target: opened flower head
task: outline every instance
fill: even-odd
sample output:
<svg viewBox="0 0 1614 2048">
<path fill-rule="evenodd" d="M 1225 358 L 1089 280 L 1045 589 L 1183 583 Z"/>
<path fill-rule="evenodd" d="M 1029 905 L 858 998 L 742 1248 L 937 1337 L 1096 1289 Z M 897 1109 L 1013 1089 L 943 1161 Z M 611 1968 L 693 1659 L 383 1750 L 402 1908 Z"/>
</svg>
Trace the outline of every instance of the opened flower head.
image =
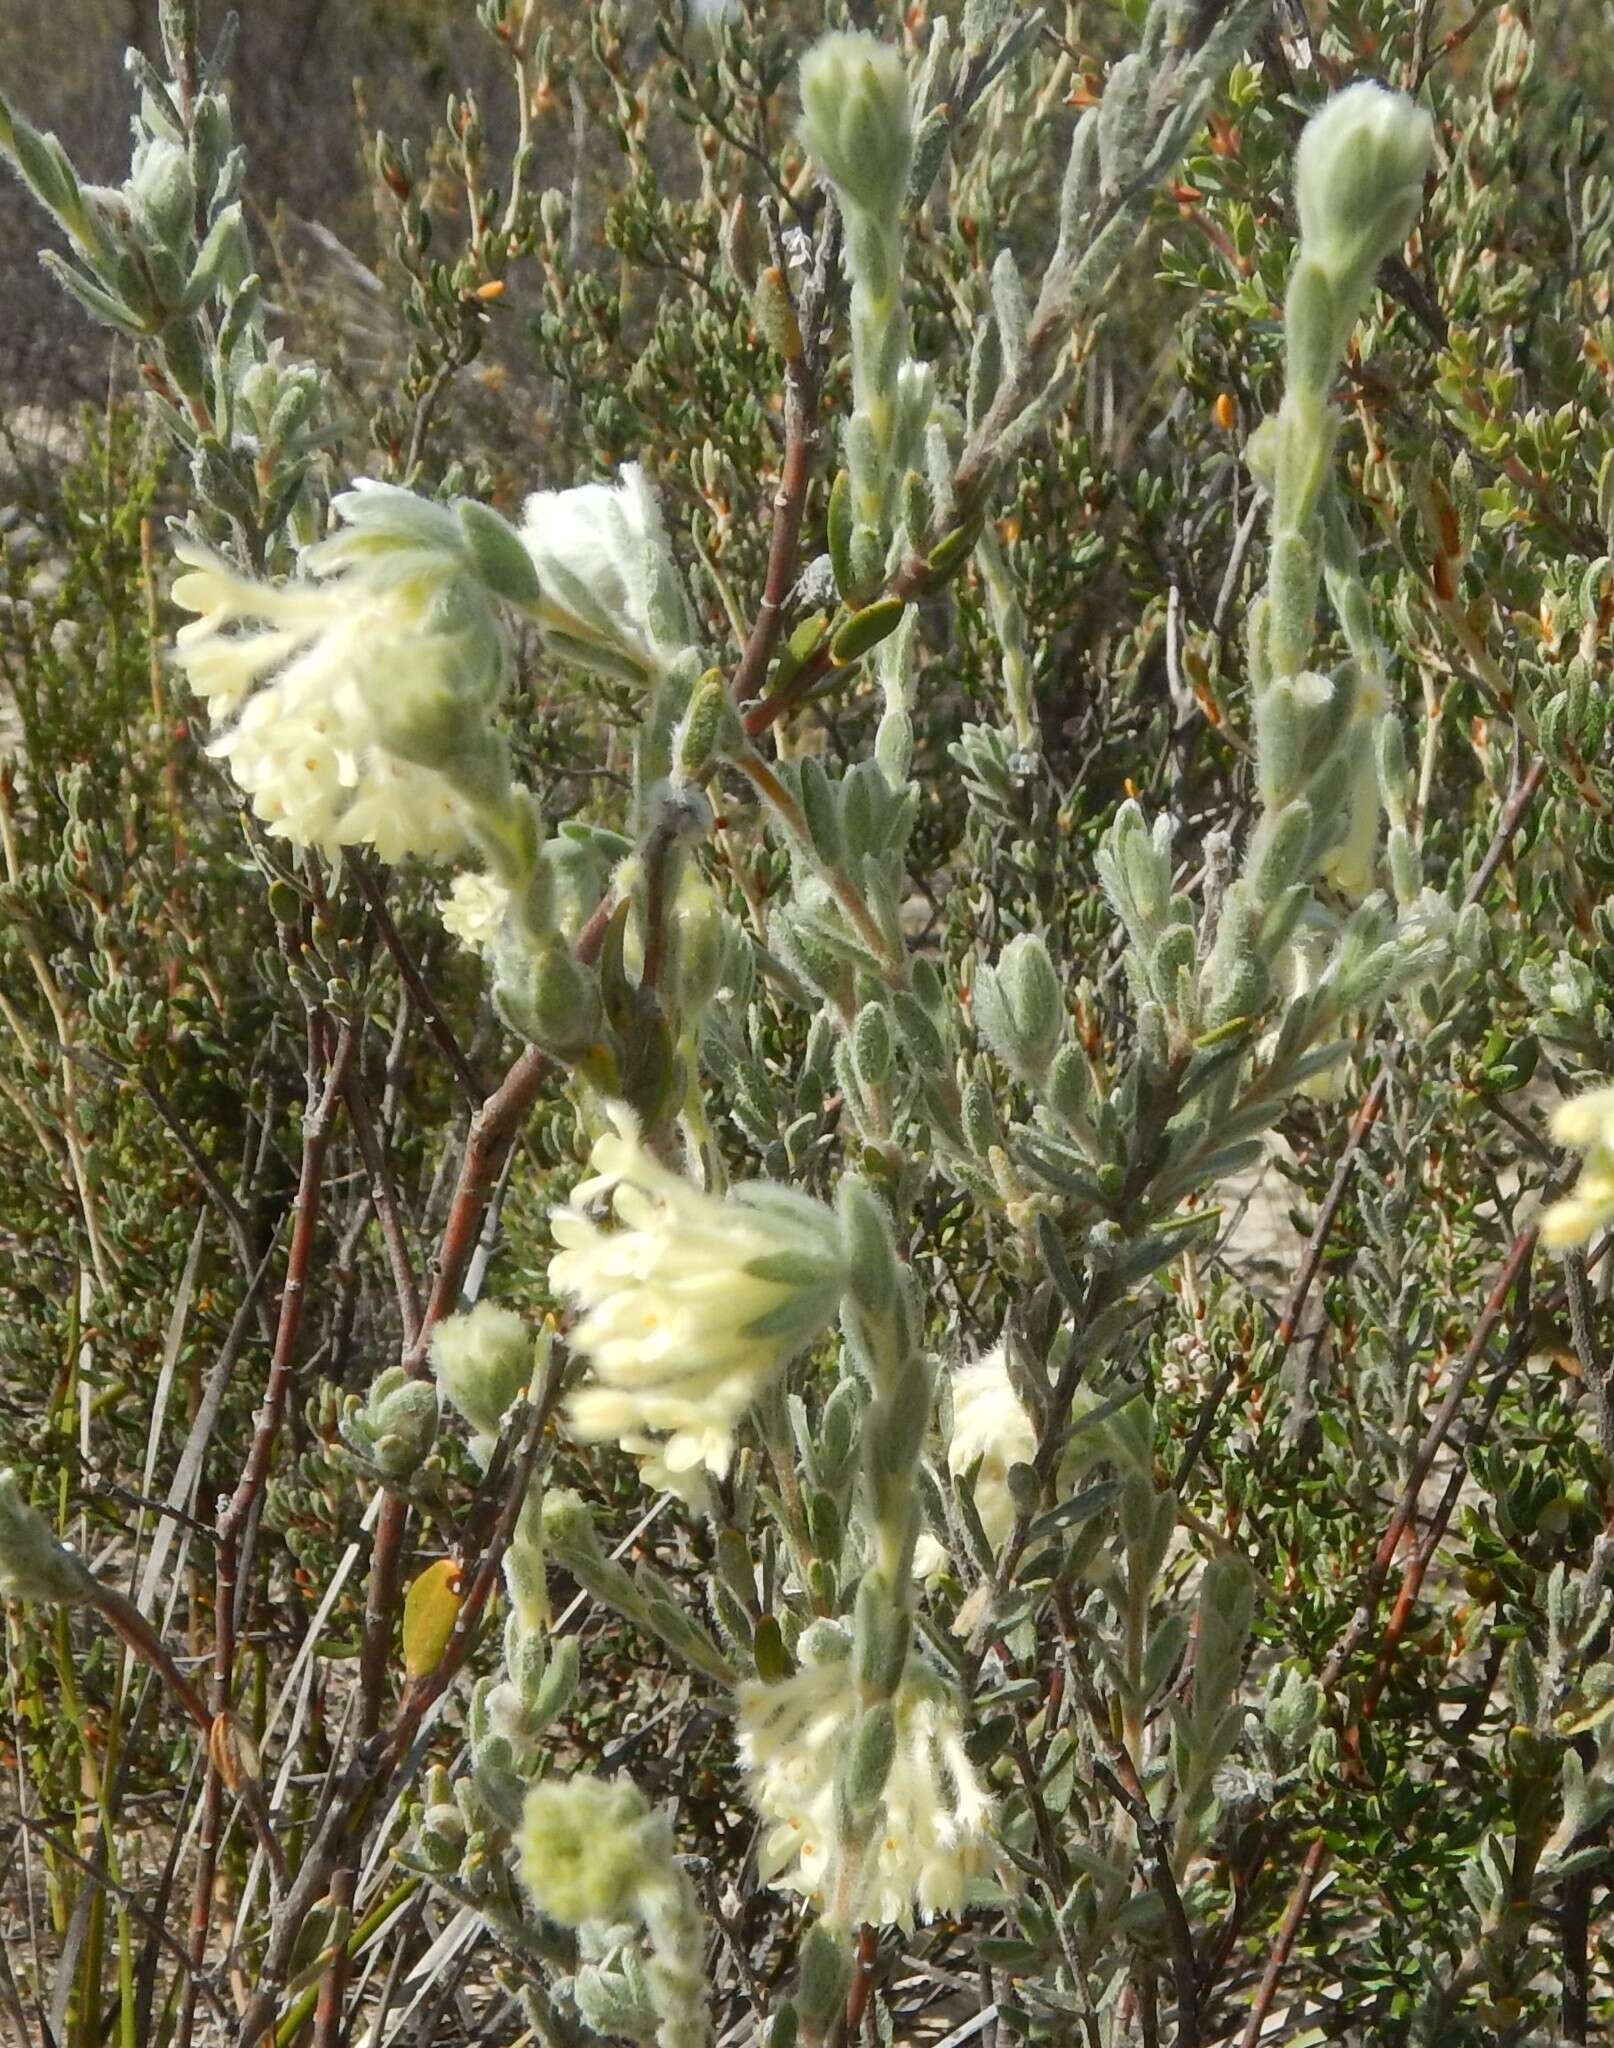
<svg viewBox="0 0 1614 2048">
<path fill-rule="evenodd" d="M 1614 1086 L 1606 1085 L 1558 1105 L 1550 1122 L 1554 1139 L 1583 1153 L 1584 1164 L 1573 1192 L 1547 1209 L 1541 1221 L 1541 1238 L 1551 1249 L 1564 1250 L 1586 1242 L 1597 1231 L 1614 1221 Z"/>
<path fill-rule="evenodd" d="M 584 1440 L 615 1440 L 639 1455 L 655 1455 L 668 1481 L 696 1470 L 726 1473 L 736 1426 L 777 1372 L 821 1333 L 836 1312 L 844 1283 L 844 1255 L 838 1222 L 823 1203 L 768 1184 L 749 1184 L 716 1199 L 660 1164 L 643 1145 L 632 1111 L 611 1107 L 612 1130 L 593 1146 L 590 1175 L 550 1221 L 559 1248 L 549 1264 L 550 1284 L 582 1311 L 569 1340 L 591 1365 L 590 1380 L 568 1404 L 571 1430 Z M 601 1224 L 588 1211 L 608 1200 L 615 1224 Z"/>
<path fill-rule="evenodd" d="M 741 1757 L 749 1769 L 751 1799 L 764 1825 L 758 1868 L 764 1881 L 816 1901 L 842 1921 L 913 1927 L 914 1919 L 961 1911 L 970 1879 L 984 1867 L 990 1847 L 991 1798 L 966 1756 L 957 1700 L 949 1685 L 916 1661 L 911 1662 L 892 1702 L 897 1734 L 895 1753 L 865 1850 L 854 1869 L 838 1869 L 837 1780 L 860 1708 L 841 1632 L 825 1627 L 821 1656 L 781 1682 L 750 1682 L 739 1691 Z"/>
<path fill-rule="evenodd" d="M 463 848 L 468 806 L 449 779 L 399 746 L 394 713 L 405 705 L 416 718 L 424 704 L 438 723 L 474 718 L 499 685 L 503 655 L 492 607 L 468 573 L 454 515 L 393 487 L 369 485 L 334 501 L 347 527 L 303 554 L 304 578 L 280 586 L 245 576 L 205 548 L 182 541 L 176 551 L 185 568 L 172 589 L 176 604 L 197 615 L 176 635 L 176 659 L 219 730 L 208 750 L 224 760 L 272 835 L 320 848 L 367 842 L 390 862 L 412 853 L 442 859 Z"/>
</svg>

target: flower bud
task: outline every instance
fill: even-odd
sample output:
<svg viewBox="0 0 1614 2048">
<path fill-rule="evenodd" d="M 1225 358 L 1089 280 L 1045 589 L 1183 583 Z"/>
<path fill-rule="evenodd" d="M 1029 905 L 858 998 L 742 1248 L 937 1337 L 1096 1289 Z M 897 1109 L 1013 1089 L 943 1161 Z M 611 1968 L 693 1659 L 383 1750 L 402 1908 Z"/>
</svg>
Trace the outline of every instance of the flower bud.
<svg viewBox="0 0 1614 2048">
<path fill-rule="evenodd" d="M 519 1845 L 519 1868 L 522 1881 L 539 1911 L 566 1926 L 634 1919 L 641 1883 L 655 1861 L 652 1839 L 657 1823 L 642 1792 L 626 1780 L 608 1782 L 583 1775 L 566 1780 L 541 1782 L 529 1792 L 523 1809 Z"/>
<path fill-rule="evenodd" d="M 459 499 L 454 507 L 467 553 L 478 577 L 492 594 L 514 605 L 529 608 L 537 605 L 541 594 L 537 572 L 519 534 L 501 516 L 471 499 Z"/>
<path fill-rule="evenodd" d="M 482 1301 L 465 1314 L 452 1316 L 439 1324 L 431 1340 L 430 1357 L 441 1393 L 479 1434 L 496 1438 L 507 1409 L 526 1385 L 532 1369 L 533 1343 L 525 1324 L 516 1312 Z"/>
<path fill-rule="evenodd" d="M 799 2002 L 802 2013 L 815 2025 L 815 2032 L 823 2029 L 843 2005 L 851 1979 L 852 1957 L 844 1933 L 831 1928 L 824 1920 L 816 1921 L 802 1941 L 799 1956 Z"/>
<path fill-rule="evenodd" d="M 1365 291 L 1379 262 L 1400 247 L 1417 217 L 1433 145 L 1433 117 L 1405 96 L 1365 80 L 1332 97 L 1306 125 L 1297 154 L 1295 182 L 1304 254 L 1335 276 L 1353 299 Z"/>
<path fill-rule="evenodd" d="M 196 193 L 185 148 L 165 140 L 152 140 L 139 149 L 127 191 L 133 213 L 143 232 L 161 247 L 177 255 L 194 229 Z"/>
<path fill-rule="evenodd" d="M 829 34 L 807 53 L 799 69 L 803 112 L 800 134 L 804 146 L 849 203 L 867 212 L 887 217 L 894 216 L 905 198 L 912 150 L 912 110 L 906 70 L 899 50 L 865 34 Z"/>
<path fill-rule="evenodd" d="M 597 981 L 592 972 L 576 961 L 564 944 L 555 941 L 535 953 L 511 947 L 500 948 L 497 955 L 497 976 L 493 991 L 495 1005 L 510 1027 L 559 1059 L 578 1059 L 598 1042 L 603 1012 Z"/>
<path fill-rule="evenodd" d="M 605 673 L 644 680 L 664 673 L 693 638 L 678 592 L 655 499 L 641 468 L 624 464 L 615 485 L 592 483 L 567 490 L 539 492 L 527 501 L 521 535 L 541 591 L 534 609 L 540 626 L 557 651 Z"/>
</svg>

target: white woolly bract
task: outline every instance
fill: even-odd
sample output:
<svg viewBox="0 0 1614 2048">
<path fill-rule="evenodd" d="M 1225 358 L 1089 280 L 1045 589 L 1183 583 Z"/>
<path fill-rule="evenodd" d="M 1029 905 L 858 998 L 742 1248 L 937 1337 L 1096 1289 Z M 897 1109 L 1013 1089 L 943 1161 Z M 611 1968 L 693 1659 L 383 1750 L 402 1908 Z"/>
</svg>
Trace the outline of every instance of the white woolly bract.
<svg viewBox="0 0 1614 2048">
<path fill-rule="evenodd" d="M 656 617 L 656 583 L 665 544 L 657 509 L 642 469 L 632 463 L 623 465 L 614 484 L 596 483 L 536 493 L 527 499 L 521 533 L 543 593 L 536 613 L 541 627 L 577 659 L 649 678 L 660 671 L 677 649 L 661 644 Z"/>
<path fill-rule="evenodd" d="M 774 1374 L 821 1331 L 836 1312 L 845 1272 L 839 1228 L 831 1211 L 813 1199 L 765 1185 L 740 1188 L 717 1200 L 662 1166 L 642 1145 L 632 1112 L 612 1106 L 612 1130 L 593 1146 L 590 1175 L 550 1220 L 559 1249 L 549 1263 L 550 1285 L 583 1310 L 569 1341 L 590 1362 L 590 1380 L 568 1403 L 570 1430 L 584 1440 L 610 1439 L 659 1463 L 663 1483 L 678 1486 L 678 1474 L 727 1471 L 735 1427 Z M 602 1227 L 586 1211 L 608 1198 L 616 1227 Z"/>
<path fill-rule="evenodd" d="M 965 1751 L 956 1697 L 940 1680 L 912 1666 L 891 1703 L 898 1733 L 895 1754 L 860 1865 L 844 1876 L 837 1867 L 836 1782 L 858 1716 L 858 1695 L 846 1660 L 808 1665 L 787 1680 L 743 1685 L 739 1694 L 740 1751 L 750 1775 L 750 1797 L 765 1827 L 757 1858 L 763 1880 L 831 1908 L 850 1921 L 911 1928 L 915 1921 L 962 1910 L 969 1881 L 987 1863 L 992 1802 Z"/>
</svg>

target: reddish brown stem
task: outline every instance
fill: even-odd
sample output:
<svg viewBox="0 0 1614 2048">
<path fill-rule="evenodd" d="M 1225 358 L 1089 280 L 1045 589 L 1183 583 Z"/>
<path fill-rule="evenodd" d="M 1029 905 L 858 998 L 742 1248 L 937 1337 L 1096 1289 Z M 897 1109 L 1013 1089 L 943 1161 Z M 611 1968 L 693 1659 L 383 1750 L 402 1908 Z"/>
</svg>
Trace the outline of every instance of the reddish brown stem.
<svg viewBox="0 0 1614 2048">
<path fill-rule="evenodd" d="M 878 1929 L 869 1925 L 860 1927 L 853 1974 L 844 2011 L 838 2018 L 830 2037 L 830 2048 L 844 2048 L 857 2041 L 874 1983 L 878 1959 L 879 1937 Z"/>
<path fill-rule="evenodd" d="M 423 1377 L 427 1371 L 431 1336 L 437 1324 L 454 1309 L 475 1249 L 486 1208 L 508 1155 L 537 1096 L 551 1062 L 538 1048 L 527 1048 L 473 1118 L 426 1308 L 400 1362 L 412 1377 Z M 394 1611 L 399 1589 L 409 1508 L 390 1491 L 381 1504 L 373 1547 L 360 1666 L 360 1734 L 373 1736 L 380 1724 Z"/>
<path fill-rule="evenodd" d="M 1240 2048 L 1256 2048 L 1281 1982 L 1282 1975 L 1307 1912 L 1312 1892 L 1326 1860 L 1326 1843 L 1320 1835 L 1310 1846 L 1293 1889 L 1278 1935 L 1268 1959 L 1259 1988 L 1241 2039 Z"/>
<path fill-rule="evenodd" d="M 400 935 L 388 908 L 384 889 L 362 862 L 356 864 L 357 883 L 385 946 L 437 1046 L 445 1057 L 465 1097 L 475 1104 L 481 1097 L 481 1088 L 453 1032 L 427 984 L 414 957 Z"/>
<path fill-rule="evenodd" d="M 822 281 L 831 245 L 825 244 L 818 271 L 805 296 L 796 321 L 794 344 L 786 356 L 784 406 L 785 449 L 775 499 L 763 596 L 731 685 L 734 702 L 744 707 L 762 687 L 784 623 L 784 609 L 797 571 L 801 524 L 819 445 L 819 382 L 816 328 L 821 314 Z M 775 272 L 783 290 L 788 273 L 776 213 L 770 209 L 766 218 Z M 829 216 L 825 236 L 835 237 L 834 215 Z"/>
<path fill-rule="evenodd" d="M 1515 1238 L 1444 1398 L 1420 1445 L 1408 1477 L 1364 1579 L 1353 1620 L 1323 1668 L 1319 1681 L 1325 1693 L 1331 1693 L 1372 1626 L 1391 1566 L 1416 1513 L 1418 1498 L 1436 1456 L 1445 1442 L 1510 1295 L 1533 1255 L 1537 1233 L 1533 1227 Z"/>
<path fill-rule="evenodd" d="M 215 1576 L 215 1640 L 210 1705 L 213 1727 L 227 1732 L 234 1680 L 236 1591 L 243 1537 L 268 1473 L 292 1385 L 306 1289 L 316 1235 L 325 1160 L 355 1043 L 351 1026 L 341 1026 L 322 1089 L 318 1079 L 323 1043 L 323 1019 L 312 1010 L 308 1018 L 308 1103 L 290 1245 L 267 1384 L 247 1459 L 236 1487 L 218 1519 Z M 189 1939 L 191 1976 L 187 1979 L 176 2037 L 178 2048 L 190 2048 L 195 2012 L 195 1980 L 205 1961 L 226 1788 L 216 1744 L 211 1742 L 203 1789 Z"/>
</svg>

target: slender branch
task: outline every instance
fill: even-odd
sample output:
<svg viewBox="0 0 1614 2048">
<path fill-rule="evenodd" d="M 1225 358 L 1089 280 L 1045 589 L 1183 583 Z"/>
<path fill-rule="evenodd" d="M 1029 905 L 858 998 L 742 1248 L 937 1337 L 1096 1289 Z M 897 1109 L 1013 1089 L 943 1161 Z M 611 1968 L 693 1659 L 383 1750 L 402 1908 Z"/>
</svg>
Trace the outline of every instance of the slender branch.
<svg viewBox="0 0 1614 2048">
<path fill-rule="evenodd" d="M 764 592 L 731 687 L 734 701 L 744 707 L 761 688 L 783 627 L 784 610 L 797 570 L 802 519 L 820 442 L 819 407 L 821 366 L 818 330 L 827 289 L 827 276 L 839 238 L 839 216 L 832 203 L 826 205 L 815 271 L 792 314 L 796 330 L 785 356 L 784 430 L 785 450 L 773 503 L 773 518 Z M 776 207 L 769 205 L 763 213 L 773 265 L 781 291 L 788 291 L 788 269 Z"/>
<path fill-rule="evenodd" d="M 370 1182 L 370 1197 L 387 1251 L 406 1344 L 412 1346 L 419 1332 L 422 1311 L 420 1293 L 387 1161 L 355 1061 L 349 1068 L 345 1089 L 348 1114 Z"/>
<path fill-rule="evenodd" d="M 230 1708 L 233 1695 L 237 1582 L 243 1539 L 267 1477 L 291 1388 L 316 1233 L 325 1159 L 354 1046 L 352 1026 L 341 1026 L 322 1091 L 318 1081 L 324 1021 L 314 1009 L 308 1015 L 308 1102 L 293 1226 L 268 1379 L 251 1446 L 237 1486 L 218 1518 L 215 1569 L 214 1657 L 210 1705 L 212 1724 L 208 1766 L 204 1780 L 189 1941 L 193 1973 L 203 1966 L 211 1922 L 215 1871 L 222 1824 Z M 194 1976 L 187 1981 L 176 2038 L 179 2048 L 190 2048 L 195 2012 Z"/>
<path fill-rule="evenodd" d="M 351 1961 L 346 1937 L 354 1900 L 355 1874 L 352 1867 L 337 1868 L 331 1879 L 329 1893 L 333 1916 L 333 1951 L 330 1963 L 320 1981 L 315 2016 L 313 2048 L 341 2048 L 343 2009 Z"/>
<path fill-rule="evenodd" d="M 1486 1409 L 1470 1440 L 1485 1426 L 1528 1339 L 1528 1277 L 1537 1237 L 1533 1228 L 1516 1237 L 1442 1403 L 1421 1444 L 1410 1473 L 1364 1579 L 1353 1620 L 1320 1673 L 1319 1683 L 1325 1695 L 1332 1694 L 1374 1623 L 1389 1570 L 1414 1517 L 1422 1487 L 1458 1413 L 1472 1379 L 1515 1287 L 1520 1289 L 1521 1308 L 1512 1356 L 1499 1373 Z M 1327 1857 L 1326 1840 L 1320 1833 L 1311 1845 L 1292 1888 L 1285 1915 L 1242 2034 L 1240 2048 L 1256 2048 Z M 1378 1664 L 1359 1708 L 1351 1715 L 1344 1733 L 1347 1749 L 1354 1748 L 1383 1688 L 1395 1650 L 1409 1621 L 1416 1591 L 1453 1512 L 1466 1468 L 1462 1460 L 1408 1574 L 1401 1598 L 1389 1621 Z"/>
<path fill-rule="evenodd" d="M 286 1895 L 274 1915 L 258 1981 L 242 2014 L 237 2048 L 260 2048 L 274 2033 L 277 1997 L 284 1986 L 306 1917 L 323 1895 L 332 1875 L 356 1847 L 358 1830 L 391 1793 L 427 1713 L 461 1670 L 473 1646 L 546 1441 L 550 1423 L 564 1383 L 564 1371 L 556 1357 L 535 1404 L 498 1520 L 472 1575 L 442 1658 L 430 1675 L 412 1682 L 390 1726 L 360 1743 L 338 1779 Z"/>
<path fill-rule="evenodd" d="M 1326 1860 L 1327 1844 L 1320 1834 L 1311 1843 L 1292 1891 L 1278 1934 L 1268 1958 L 1259 1987 L 1240 2041 L 1240 2048 L 1257 2048 L 1295 1941 L 1306 1916 L 1314 1888 Z"/>
<path fill-rule="evenodd" d="M 1527 1272 L 1536 1245 L 1537 1231 L 1532 1227 L 1515 1238 L 1441 1404 L 1429 1426 L 1364 1579 L 1352 1621 L 1325 1664 L 1319 1681 L 1325 1693 L 1331 1693 L 1373 1626 L 1381 1596 L 1393 1561 L 1415 1516 L 1423 1484 L 1456 1419 L 1473 1378 L 1513 1290 Z"/>
<path fill-rule="evenodd" d="M 550 1060 L 538 1049 L 529 1047 L 516 1061 L 497 1090 L 488 1097 L 472 1121 L 426 1307 L 413 1338 L 407 1343 L 401 1363 L 412 1378 L 425 1376 L 431 1336 L 437 1324 L 457 1306 L 461 1285 L 475 1252 L 482 1218 L 506 1159 L 550 1069 Z M 360 1665 L 360 1732 L 367 1737 L 379 1728 L 394 1610 L 398 1595 L 408 1507 L 395 1493 L 383 1498 L 373 1546 Z"/>
<path fill-rule="evenodd" d="M 444 1056 L 463 1094 L 472 1104 L 481 1100 L 482 1090 L 456 1038 L 410 950 L 401 937 L 387 903 L 384 888 L 364 861 L 353 863 L 358 887 L 375 921 L 376 928 L 405 985 L 421 1013 L 427 1029 Z"/>
<path fill-rule="evenodd" d="M 1135 1766 L 1124 1745 L 1115 1746 L 1119 1774 L 1098 1760 L 1093 1765 L 1094 1773 L 1130 1815 L 1143 1842 L 1147 1844 L 1165 1919 L 1177 2003 L 1175 2048 L 1200 2048 L 1201 2027 L 1198 1967 L 1191 1928 L 1172 1866 L 1167 1833 L 1148 1807 Z"/>
</svg>

